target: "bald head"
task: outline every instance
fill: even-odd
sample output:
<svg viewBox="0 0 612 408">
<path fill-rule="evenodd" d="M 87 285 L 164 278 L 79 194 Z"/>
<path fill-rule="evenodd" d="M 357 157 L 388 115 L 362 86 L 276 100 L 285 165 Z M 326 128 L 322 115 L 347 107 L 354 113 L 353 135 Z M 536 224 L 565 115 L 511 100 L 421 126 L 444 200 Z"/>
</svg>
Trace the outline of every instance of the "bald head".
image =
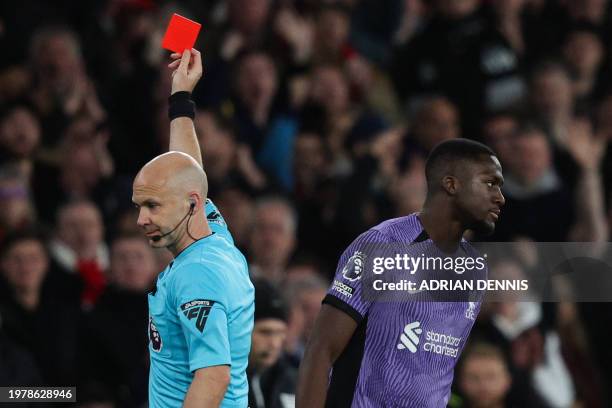
<svg viewBox="0 0 612 408">
<path fill-rule="evenodd" d="M 194 192 L 200 193 L 204 199 L 207 196 L 208 186 L 206 175 L 200 165 L 190 156 L 184 153 L 175 151 L 171 151 L 158 156 L 153 159 L 144 166 L 137 175 L 134 182 L 134 187 L 144 187 L 148 186 L 158 189 L 164 189 L 175 194 L 187 194 Z"/>
<path fill-rule="evenodd" d="M 205 204 L 207 192 L 207 182 L 205 173 L 199 164 L 189 155 L 179 152 L 172 151 L 158 156 L 145 165 L 134 179 L 132 200 L 139 212 L 137 223 L 143 230 L 151 245 L 155 247 L 164 247 L 170 250 L 175 256 L 194 241 L 211 233 L 205 215 Z"/>
</svg>

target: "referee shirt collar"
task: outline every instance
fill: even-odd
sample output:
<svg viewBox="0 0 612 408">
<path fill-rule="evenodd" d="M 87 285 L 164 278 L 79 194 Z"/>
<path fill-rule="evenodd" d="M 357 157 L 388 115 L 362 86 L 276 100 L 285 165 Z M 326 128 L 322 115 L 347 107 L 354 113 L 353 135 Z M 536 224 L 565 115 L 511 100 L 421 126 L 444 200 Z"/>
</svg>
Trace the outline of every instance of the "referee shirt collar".
<svg viewBox="0 0 612 408">
<path fill-rule="evenodd" d="M 207 241 L 207 239 L 215 235 L 215 232 L 210 232 L 212 233 L 204 237 L 198 239 L 190 244 L 179 253 L 169 265 L 171 267 L 175 262 L 179 261 L 185 257 L 191 252 L 202 245 Z"/>
</svg>

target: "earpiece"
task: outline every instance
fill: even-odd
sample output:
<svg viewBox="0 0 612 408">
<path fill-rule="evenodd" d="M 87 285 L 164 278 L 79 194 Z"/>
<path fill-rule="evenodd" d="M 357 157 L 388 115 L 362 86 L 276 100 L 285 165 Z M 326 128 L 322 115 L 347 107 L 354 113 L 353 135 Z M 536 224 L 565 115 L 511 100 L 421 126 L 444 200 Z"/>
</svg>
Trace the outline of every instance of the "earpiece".
<svg viewBox="0 0 612 408">
<path fill-rule="evenodd" d="M 190 219 L 193 214 L 194 208 L 195 210 L 196 203 L 194 200 L 190 200 L 190 208 L 188 212 L 178 224 L 170 231 L 159 236 L 155 236 L 150 239 L 155 242 L 159 242 L 161 239 L 175 231 L 189 216 L 189 219 Z M 188 222 L 187 229 L 189 226 L 189 221 Z M 189 234 L 189 231 L 186 232 Z"/>
</svg>

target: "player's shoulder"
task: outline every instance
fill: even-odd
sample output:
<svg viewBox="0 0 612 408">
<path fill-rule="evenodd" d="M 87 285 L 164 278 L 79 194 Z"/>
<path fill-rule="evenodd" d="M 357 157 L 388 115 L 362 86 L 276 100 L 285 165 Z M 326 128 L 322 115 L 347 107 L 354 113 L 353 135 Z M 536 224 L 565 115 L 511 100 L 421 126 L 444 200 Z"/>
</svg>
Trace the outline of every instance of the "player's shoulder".
<svg viewBox="0 0 612 408">
<path fill-rule="evenodd" d="M 424 231 L 416 213 L 413 213 L 409 215 L 386 220 L 368 230 L 366 233 L 376 236 L 388 243 L 397 242 L 412 242 Z"/>
<path fill-rule="evenodd" d="M 416 214 L 410 214 L 412 215 L 386 220 L 377 225 L 372 227 L 358 236 L 349 246 L 344 254 L 355 252 L 354 251 L 366 252 L 380 249 L 382 245 L 411 242 L 423 231 L 420 222 L 416 218 Z"/>
<path fill-rule="evenodd" d="M 469 256 L 480 256 L 480 253 L 478 249 L 469 241 L 462 237 L 461 242 L 461 246 L 464 250 Z"/>
</svg>

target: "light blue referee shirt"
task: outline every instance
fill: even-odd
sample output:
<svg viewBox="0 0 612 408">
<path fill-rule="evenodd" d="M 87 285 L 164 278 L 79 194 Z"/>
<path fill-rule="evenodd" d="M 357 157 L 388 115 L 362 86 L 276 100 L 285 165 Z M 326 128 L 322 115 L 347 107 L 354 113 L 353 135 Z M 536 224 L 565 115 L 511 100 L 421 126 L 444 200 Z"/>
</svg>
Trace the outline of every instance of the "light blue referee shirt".
<svg viewBox="0 0 612 408">
<path fill-rule="evenodd" d="M 254 290 L 249 277 L 247 263 L 243 255 L 235 246 L 222 216 L 211 201 L 207 199 L 206 206 L 207 218 L 213 234 L 195 242 L 183 250 L 158 277 L 155 291 L 148 295 L 149 307 L 149 348 L 151 361 L 149 380 L 149 404 L 151 408 L 181 407 L 196 369 L 219 365 L 229 365 L 231 373 L 230 383 L 220 407 L 248 407 L 248 386 L 246 374 L 253 325 L 254 307 Z"/>
</svg>

